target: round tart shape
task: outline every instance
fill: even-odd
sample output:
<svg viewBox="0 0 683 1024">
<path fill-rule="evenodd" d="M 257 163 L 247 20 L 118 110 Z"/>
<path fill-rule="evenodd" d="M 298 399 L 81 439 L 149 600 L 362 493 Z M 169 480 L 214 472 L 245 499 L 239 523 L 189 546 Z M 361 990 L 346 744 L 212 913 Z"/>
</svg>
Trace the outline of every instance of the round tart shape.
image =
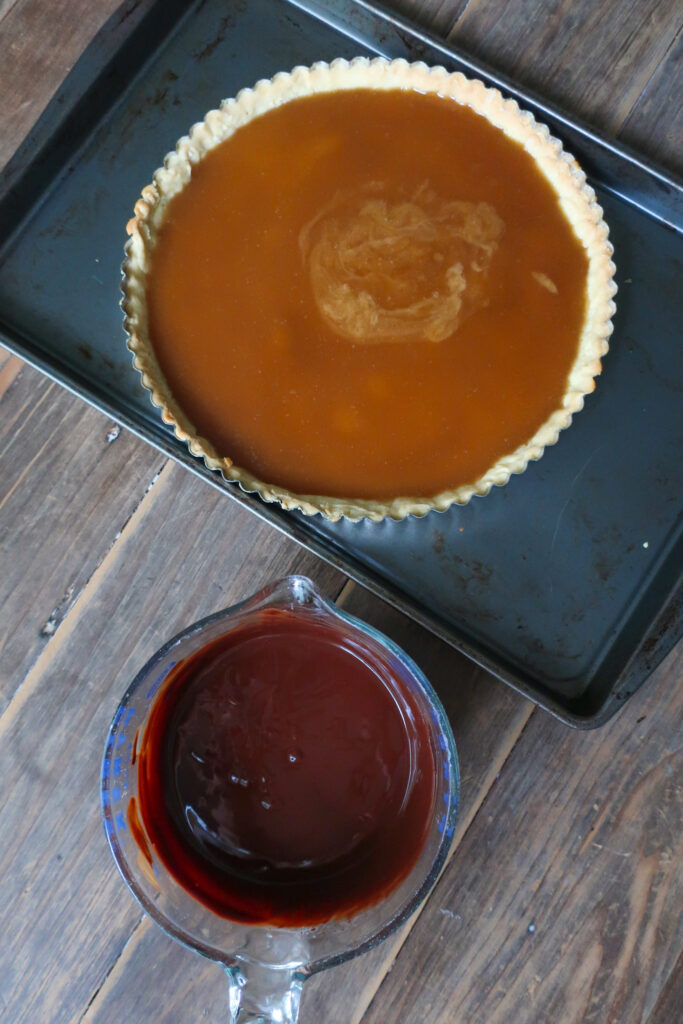
<svg viewBox="0 0 683 1024">
<path fill-rule="evenodd" d="M 333 520 L 417 516 L 483 495 L 540 457 L 592 392 L 612 328 L 615 267 L 602 211 L 576 162 L 532 115 L 481 82 L 419 63 L 360 58 L 281 73 L 223 103 L 179 141 L 135 206 L 123 270 L 125 324 L 134 363 L 163 418 L 206 464 L 266 500 Z"/>
</svg>

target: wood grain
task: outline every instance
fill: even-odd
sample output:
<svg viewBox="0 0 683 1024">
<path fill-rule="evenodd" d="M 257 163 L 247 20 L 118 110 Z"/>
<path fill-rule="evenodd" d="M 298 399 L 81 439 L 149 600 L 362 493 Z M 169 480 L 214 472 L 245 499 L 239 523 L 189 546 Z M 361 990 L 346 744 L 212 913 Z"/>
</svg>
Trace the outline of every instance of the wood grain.
<svg viewBox="0 0 683 1024">
<path fill-rule="evenodd" d="M 429 30 L 440 37 L 445 38 L 468 5 L 469 0 L 387 0 L 385 6 L 394 10 L 416 25 Z"/>
<path fill-rule="evenodd" d="M 443 703 L 452 725 L 461 765 L 462 779 L 461 805 L 451 856 L 457 848 L 531 715 L 532 705 L 471 663 L 461 655 L 433 637 L 402 615 L 384 605 L 360 588 L 355 588 L 344 603 L 346 609 L 367 621 L 391 637 L 413 657 L 429 678 Z M 390 969 L 415 920 L 375 951 L 334 970 L 312 978 L 304 992 L 301 1010 L 305 1020 L 338 1020 L 340 1006 L 344 1008 L 344 1021 L 353 1024 L 360 1022 L 383 977 Z M 425 907 L 432 907 L 431 897 Z"/>
<path fill-rule="evenodd" d="M 683 30 L 679 30 L 662 60 L 646 85 L 618 133 L 620 140 L 683 177 Z"/>
<path fill-rule="evenodd" d="M 615 135 L 642 95 L 680 27 L 682 13 L 679 5 L 668 0 L 613 0 L 608 4 L 585 0 L 523 0 L 502 5 L 498 0 L 471 0 L 449 36 L 450 41 L 598 128 L 610 135 Z"/>
<path fill-rule="evenodd" d="M 164 464 L 162 456 L 28 366 L 16 373 L 22 362 L 11 356 L 0 370 L 0 381 L 14 375 L 13 383 L 0 396 L 0 607 L 0 708 L 4 708 L 45 645 L 130 517 L 147 485 Z"/>
<path fill-rule="evenodd" d="M 4 1019 L 19 1022 L 68 1022 L 81 1014 L 127 942 L 140 914 L 120 882 L 102 835 L 97 792 L 100 760 L 109 720 L 128 682 L 158 646 L 189 622 L 249 595 L 270 581 L 293 570 L 307 572 L 328 594 L 337 594 L 344 583 L 340 574 L 309 554 L 177 466 L 167 463 L 82 591 L 81 598 L 71 609 L 32 667 L 0 721 L 0 775 L 2 779 L 0 849 L 0 1001 Z"/>
<path fill-rule="evenodd" d="M 646 1020 L 677 961 L 683 937 L 683 819 L 683 691 L 674 685 L 683 668 L 683 652 L 679 649 L 606 728 L 592 733 L 571 732 L 544 714 L 534 714 L 386 979 L 362 1024 L 466 1021 L 475 1024 L 506 1024 L 510 1021 L 603 1024 L 636 1024 Z"/>
<path fill-rule="evenodd" d="M 0 136 L 0 168 L 5 164 L 44 109 L 57 87 L 105 20 L 120 4 L 120 0 L 67 0 L 53 0 L 49 4 L 43 0 L 19 0 L 10 7 L 6 6 L 5 16 L 0 21 L 0 51 L 3 55 L 0 65 L 0 94 L 3 98 L 2 132 Z"/>
<path fill-rule="evenodd" d="M 0 171 L 4 167 L 26 135 L 38 120 L 57 90 L 87 46 L 91 45 L 91 56 L 103 66 L 111 58 L 116 46 L 144 16 L 155 0 L 16 0 L 6 0 L 4 17 L 0 14 L 0 93 L 3 98 L 3 131 L 0 135 Z"/>
<path fill-rule="evenodd" d="M 17 5 L 21 0 L 0 0 L 0 25 L 5 17 L 10 13 L 11 9 Z"/>
<path fill-rule="evenodd" d="M 0 347 L 0 402 L 4 395 L 9 389 L 16 379 L 23 368 L 23 363 L 21 359 L 15 355 Z"/>
</svg>

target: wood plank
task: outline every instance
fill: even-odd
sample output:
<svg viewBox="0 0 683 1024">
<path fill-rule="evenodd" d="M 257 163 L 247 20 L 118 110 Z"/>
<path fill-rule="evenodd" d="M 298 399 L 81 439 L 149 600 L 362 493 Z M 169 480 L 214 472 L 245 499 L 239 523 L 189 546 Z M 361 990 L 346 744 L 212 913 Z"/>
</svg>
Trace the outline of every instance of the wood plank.
<svg viewBox="0 0 683 1024">
<path fill-rule="evenodd" d="M 683 175 L 683 147 L 681 143 L 683 136 L 683 30 L 680 31 L 639 97 L 617 135 L 623 142 L 648 156 L 678 174 Z"/>
<path fill-rule="evenodd" d="M 614 135 L 628 115 L 664 56 L 680 26 L 681 16 L 680 6 L 667 0 L 613 0 L 607 5 L 597 4 L 592 0 L 540 0 L 533 4 L 514 3 L 502 4 L 497 0 L 471 0 L 448 38 L 455 44 L 610 135 Z"/>
<path fill-rule="evenodd" d="M 344 577 L 182 469 L 168 462 L 87 584 L 0 719 L 0 775 L 2 779 L 0 847 L 0 997 L 4 1021 L 59 1024 L 78 1019 L 120 953 L 140 916 L 136 905 L 127 897 L 105 844 L 98 809 L 97 783 L 104 740 L 113 710 L 133 675 L 159 645 L 188 623 L 250 594 L 266 583 L 293 570 L 310 574 L 328 594 L 337 594 L 343 585 Z"/>
<path fill-rule="evenodd" d="M 574 733 L 544 714 L 534 714 L 464 839 L 363 1020 L 363 1024 L 385 1024 L 386 1020 L 433 1024 L 451 1024 L 454 1020 L 506 1024 L 511 1020 L 543 1024 L 547 1021 L 634 1024 L 647 1020 L 680 955 L 683 927 L 680 911 L 683 898 L 683 759 L 680 741 L 683 730 L 683 691 L 677 684 L 683 668 L 683 649 L 680 645 L 648 683 L 606 727 L 596 732 Z"/>
<path fill-rule="evenodd" d="M 452 29 L 457 20 L 461 16 L 468 4 L 469 0 L 385 0 L 384 6 L 393 10 L 402 15 L 416 25 L 429 30 L 439 36 L 445 38 Z"/>
<path fill-rule="evenodd" d="M 21 359 L 0 346 L 0 402 L 4 395 L 12 385 L 25 365 Z"/>
<path fill-rule="evenodd" d="M 10 12 L 13 7 L 21 0 L 0 0 L 0 24 Z"/>
<path fill-rule="evenodd" d="M 359 587 L 351 585 L 345 592 L 342 605 L 394 638 L 419 662 L 442 698 L 453 724 L 463 769 L 461 815 L 453 844 L 457 845 L 532 711 L 529 703 L 481 671 L 459 654 Z M 142 923 L 123 955 L 92 1002 L 81 1024 L 102 1024 L 118 1018 L 134 1024 L 152 1019 L 159 1024 L 176 1024 L 205 1015 L 209 1020 L 220 1020 L 225 1011 L 226 983 L 221 970 L 177 945 L 149 922 Z M 404 937 L 405 932 L 372 953 L 310 980 L 305 988 L 302 1003 L 302 1020 L 352 1023 L 360 1019 Z"/>
<path fill-rule="evenodd" d="M 125 23 L 133 23 L 150 5 L 150 0 L 96 0 L 48 0 L 4 0 L 0 5 L 0 52 L 3 56 L 0 66 L 0 94 L 3 98 L 2 117 L 2 132 L 0 136 L 0 170 L 13 154 L 38 119 L 53 95 L 86 47 L 109 17 L 113 16 L 110 33 L 116 34 Z"/>
<path fill-rule="evenodd" d="M 4 708 L 30 668 L 135 509 L 146 487 L 165 463 L 164 457 L 27 365 L 0 397 L 0 602 L 0 710 Z M 0 370 L 0 380 L 17 370 L 16 357 L 11 357 Z"/>
</svg>

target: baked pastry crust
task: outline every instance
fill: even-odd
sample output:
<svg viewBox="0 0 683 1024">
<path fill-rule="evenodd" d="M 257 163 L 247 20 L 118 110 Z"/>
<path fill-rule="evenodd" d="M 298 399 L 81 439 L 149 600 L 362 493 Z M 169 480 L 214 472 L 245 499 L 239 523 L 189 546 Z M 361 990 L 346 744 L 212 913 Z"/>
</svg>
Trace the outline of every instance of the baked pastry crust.
<svg viewBox="0 0 683 1024">
<path fill-rule="evenodd" d="M 124 323 L 134 364 L 162 417 L 195 456 L 202 457 L 209 468 L 240 484 L 247 492 L 256 492 L 267 502 L 279 502 L 284 509 L 298 509 L 308 516 L 319 512 L 329 520 L 367 518 L 374 521 L 424 515 L 432 509 L 443 511 L 453 504 L 465 504 L 475 495 L 484 495 L 525 470 L 530 460 L 537 460 L 583 406 L 585 396 L 593 391 L 612 329 L 615 293 L 613 252 L 602 210 L 579 165 L 535 118 L 497 90 L 440 67 L 397 60 L 359 58 L 305 66 L 257 83 L 208 113 L 177 145 L 143 191 L 127 228 L 129 235 L 123 267 Z M 157 361 L 149 335 L 146 302 L 146 282 L 151 256 L 170 200 L 189 183 L 193 165 L 247 122 L 293 99 L 319 93 L 368 88 L 438 93 L 472 109 L 525 148 L 554 190 L 565 215 L 584 248 L 588 261 L 586 313 L 582 332 L 561 404 L 527 442 L 495 462 L 480 478 L 429 497 L 398 496 L 386 501 L 297 494 L 259 479 L 215 450 L 209 441 L 199 435 L 174 398 Z"/>
</svg>

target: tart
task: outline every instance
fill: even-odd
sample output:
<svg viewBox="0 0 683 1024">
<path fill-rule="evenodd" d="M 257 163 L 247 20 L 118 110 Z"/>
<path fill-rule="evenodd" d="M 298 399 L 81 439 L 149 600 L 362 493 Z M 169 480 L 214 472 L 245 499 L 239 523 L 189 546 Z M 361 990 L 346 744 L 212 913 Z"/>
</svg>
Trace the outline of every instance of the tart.
<svg viewBox="0 0 683 1024">
<path fill-rule="evenodd" d="M 181 139 L 134 207 L 123 269 L 125 325 L 136 368 L 164 419 L 206 464 L 266 500 L 333 520 L 402 518 L 465 503 L 523 470 L 559 437 L 594 386 L 612 327 L 615 267 L 602 211 L 576 162 L 532 115 L 481 82 L 423 64 L 360 58 L 281 73 L 226 101 Z"/>
</svg>

